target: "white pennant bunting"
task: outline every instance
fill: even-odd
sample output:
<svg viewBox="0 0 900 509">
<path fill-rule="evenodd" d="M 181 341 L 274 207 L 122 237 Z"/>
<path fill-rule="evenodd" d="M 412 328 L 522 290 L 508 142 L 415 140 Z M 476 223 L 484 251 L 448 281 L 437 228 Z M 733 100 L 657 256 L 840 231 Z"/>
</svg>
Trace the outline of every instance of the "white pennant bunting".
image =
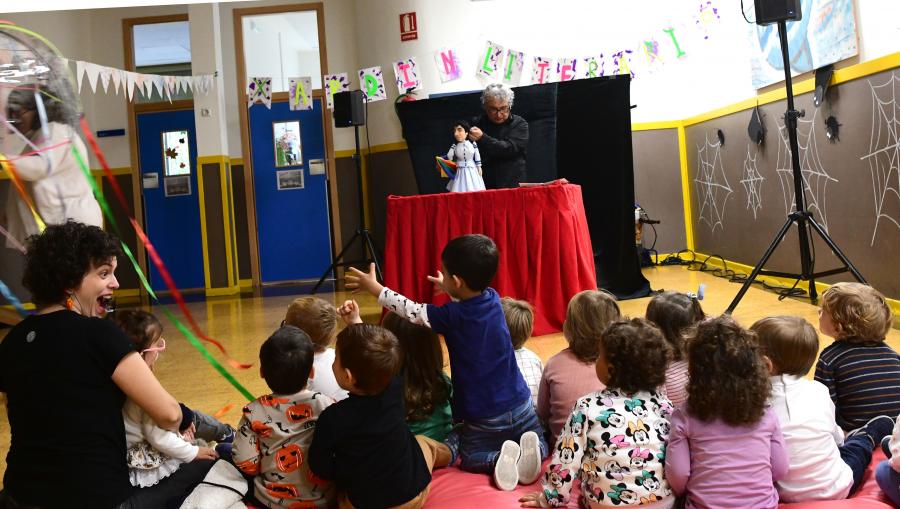
<svg viewBox="0 0 900 509">
<path fill-rule="evenodd" d="M 96 92 L 96 87 L 100 71 L 100 66 L 86 61 L 85 66 L 85 71 L 87 75 L 90 87 L 92 92 Z"/>
<path fill-rule="evenodd" d="M 81 90 L 83 75 L 85 71 L 85 62 L 78 60 L 76 62 L 76 76 L 79 93 Z"/>
<path fill-rule="evenodd" d="M 124 71 L 117 69 L 112 69 L 111 77 L 112 79 L 113 85 L 116 95 L 118 95 L 120 86 L 122 84 Z"/>
<path fill-rule="evenodd" d="M 127 71 L 125 73 L 125 77 L 127 93 L 129 101 L 133 101 L 133 98 L 135 86 L 135 73 Z"/>
<path fill-rule="evenodd" d="M 101 83 L 103 87 L 104 93 L 108 93 L 108 90 L 111 79 L 111 76 L 113 69 L 109 68 L 110 67 L 101 66 L 99 73 Z"/>
</svg>

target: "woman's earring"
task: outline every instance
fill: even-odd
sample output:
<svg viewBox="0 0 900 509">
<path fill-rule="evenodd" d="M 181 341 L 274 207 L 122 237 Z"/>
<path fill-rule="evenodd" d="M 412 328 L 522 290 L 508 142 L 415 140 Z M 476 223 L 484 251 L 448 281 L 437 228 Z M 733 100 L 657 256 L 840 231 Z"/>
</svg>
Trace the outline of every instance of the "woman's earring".
<svg viewBox="0 0 900 509">
<path fill-rule="evenodd" d="M 74 301 L 72 298 L 72 294 L 68 295 L 66 299 L 65 304 L 66 309 L 71 310 L 74 308 Z"/>
</svg>

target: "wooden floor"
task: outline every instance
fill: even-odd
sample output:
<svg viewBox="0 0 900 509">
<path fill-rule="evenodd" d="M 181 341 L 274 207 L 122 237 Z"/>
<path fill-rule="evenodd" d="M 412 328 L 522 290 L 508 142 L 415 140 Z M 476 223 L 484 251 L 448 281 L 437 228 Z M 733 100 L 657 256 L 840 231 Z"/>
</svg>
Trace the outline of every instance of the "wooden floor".
<svg viewBox="0 0 900 509">
<path fill-rule="evenodd" d="M 192 303 L 188 305 L 201 327 L 211 336 L 224 344 L 231 356 L 240 361 L 254 364 L 252 369 L 231 372 L 253 395 L 266 394 L 267 388 L 258 371 L 258 349 L 262 342 L 278 327 L 293 296 L 276 297 L 231 299 Z M 245 399 L 219 375 L 170 324 L 166 323 L 167 348 L 156 365 L 156 373 L 164 386 L 176 398 L 189 406 L 211 414 L 231 405 L 221 420 L 235 424 Z M 655 290 L 696 291 L 700 283 L 706 284 L 705 299 L 702 304 L 707 314 L 716 315 L 725 311 L 740 286 L 708 274 L 689 271 L 681 267 L 646 268 L 644 273 Z M 750 289 L 734 313 L 735 318 L 746 327 L 761 317 L 777 315 L 796 315 L 809 320 L 814 326 L 818 326 L 817 308 L 804 299 L 786 299 L 778 302 L 777 295 L 756 286 Z M 561 333 L 531 338 L 526 345 L 545 360 L 567 346 Z M 5 407 L 0 406 L 0 475 L 4 471 L 10 436 Z M 358 298 L 366 321 L 375 322 L 380 312 L 374 297 L 353 296 Z M 629 316 L 643 316 L 649 298 L 621 301 L 622 312 Z M 900 331 L 891 329 L 887 342 L 900 352 Z M 341 292 L 334 294 L 319 294 L 324 298 L 331 298 L 338 305 L 351 296 Z M 830 338 L 823 336 L 819 339 L 823 348 L 829 344 Z M 181 316 L 173 305 L 171 310 Z"/>
</svg>

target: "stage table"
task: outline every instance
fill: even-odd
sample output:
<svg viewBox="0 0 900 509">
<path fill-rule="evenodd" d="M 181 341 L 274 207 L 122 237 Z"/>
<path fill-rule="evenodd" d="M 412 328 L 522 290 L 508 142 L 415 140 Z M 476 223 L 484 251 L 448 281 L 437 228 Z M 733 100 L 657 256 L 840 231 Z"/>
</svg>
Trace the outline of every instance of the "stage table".
<svg viewBox="0 0 900 509">
<path fill-rule="evenodd" d="M 457 236 L 473 233 L 485 234 L 493 239 L 499 250 L 499 268 L 492 285 L 500 295 L 529 301 L 535 310 L 534 335 L 542 335 L 561 331 L 569 299 L 581 290 L 597 288 L 592 246 L 587 225 L 580 186 L 566 183 L 555 183 L 541 186 L 465 193 L 449 193 L 407 197 L 389 196 L 387 203 L 386 245 L 383 264 L 385 285 L 418 302 L 442 304 L 448 297 L 435 294 L 435 286 L 425 278 L 439 271 L 441 251 L 447 242 Z"/>
</svg>

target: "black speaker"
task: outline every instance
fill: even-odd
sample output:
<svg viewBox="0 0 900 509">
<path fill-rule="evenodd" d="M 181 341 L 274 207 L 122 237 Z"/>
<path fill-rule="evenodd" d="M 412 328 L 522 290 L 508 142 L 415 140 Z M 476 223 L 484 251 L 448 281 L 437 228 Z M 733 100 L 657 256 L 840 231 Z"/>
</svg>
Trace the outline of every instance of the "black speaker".
<svg viewBox="0 0 900 509">
<path fill-rule="evenodd" d="M 336 127 L 342 127 L 361 126 L 366 124 L 363 93 L 361 90 L 353 90 L 334 94 L 333 99 L 334 106 L 333 113 L 334 122 Z"/>
<path fill-rule="evenodd" d="M 755 7 L 756 23 L 760 25 L 768 25 L 782 20 L 789 21 L 798 21 L 802 19 L 801 4 L 801 0 L 755 0 Z"/>
</svg>

